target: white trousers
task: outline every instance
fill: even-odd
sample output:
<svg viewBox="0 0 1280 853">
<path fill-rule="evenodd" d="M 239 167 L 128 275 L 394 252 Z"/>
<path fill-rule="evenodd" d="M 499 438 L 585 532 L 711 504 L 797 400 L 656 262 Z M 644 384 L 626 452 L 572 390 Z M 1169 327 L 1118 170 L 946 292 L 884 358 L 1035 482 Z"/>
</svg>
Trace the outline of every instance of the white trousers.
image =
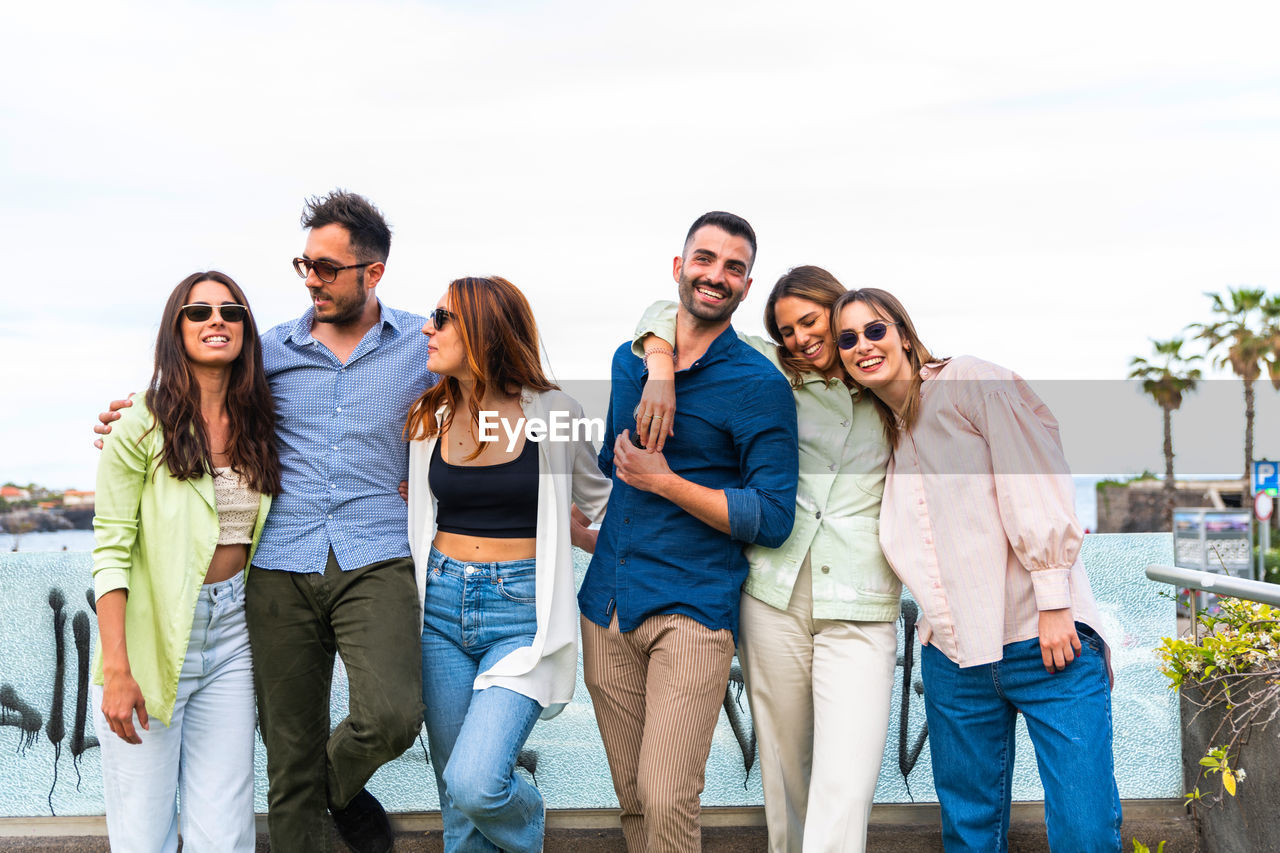
<svg viewBox="0 0 1280 853">
<path fill-rule="evenodd" d="M 145 731 L 133 720 L 142 744 L 129 744 L 112 733 L 101 712 L 103 687 L 92 685 L 95 726 L 101 743 L 103 785 L 109 839 L 113 853 L 172 853 L 178 849 L 178 794 L 181 798 L 181 831 L 184 853 L 252 853 L 256 841 L 253 804 L 255 711 L 250 650 L 244 615 L 244 583 L 242 574 L 224 582 L 204 585 L 197 604 L 191 637 L 179 680 L 177 700 L 169 726 L 152 717 Z"/>
<path fill-rule="evenodd" d="M 884 751 L 896 661 L 896 622 L 864 622 L 813 619 L 810 559 L 806 555 L 786 611 L 778 610 L 744 593 L 741 599 L 739 654 L 758 743 L 770 851 L 774 853 L 827 852 L 860 853 L 865 850 L 867 825 Z"/>
</svg>

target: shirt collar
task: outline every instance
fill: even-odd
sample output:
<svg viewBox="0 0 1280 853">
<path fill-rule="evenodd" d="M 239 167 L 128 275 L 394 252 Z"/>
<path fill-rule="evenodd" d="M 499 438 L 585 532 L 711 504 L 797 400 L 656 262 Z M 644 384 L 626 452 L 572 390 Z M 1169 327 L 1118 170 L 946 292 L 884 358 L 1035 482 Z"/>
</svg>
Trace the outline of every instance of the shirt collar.
<svg viewBox="0 0 1280 853">
<path fill-rule="evenodd" d="M 724 357 L 733 346 L 740 343 L 738 336 L 731 324 L 708 346 L 705 353 L 698 359 L 698 363 L 706 364 L 710 359 Z"/>
<path fill-rule="evenodd" d="M 314 321 L 315 309 L 312 305 L 293 324 L 286 339 L 300 345 L 307 345 L 315 342 L 312 332 Z M 387 307 L 378 300 L 379 310 L 379 321 L 371 328 L 376 330 L 379 338 L 388 326 L 397 337 L 402 332 L 401 321 L 392 310 Z"/>
</svg>

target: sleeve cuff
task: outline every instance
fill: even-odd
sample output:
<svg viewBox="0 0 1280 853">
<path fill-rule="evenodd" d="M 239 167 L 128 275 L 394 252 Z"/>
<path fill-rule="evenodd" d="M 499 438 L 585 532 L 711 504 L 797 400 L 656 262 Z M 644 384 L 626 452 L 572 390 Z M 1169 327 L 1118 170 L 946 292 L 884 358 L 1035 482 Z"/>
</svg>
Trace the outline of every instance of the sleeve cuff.
<svg viewBox="0 0 1280 853">
<path fill-rule="evenodd" d="M 747 543 L 753 543 L 758 535 L 761 521 L 760 499 L 755 489 L 743 489 L 725 488 L 724 492 L 726 496 L 730 535 L 735 540 Z"/>
<path fill-rule="evenodd" d="M 1044 569 L 1030 572 L 1037 608 L 1042 611 L 1066 608 L 1072 606 L 1072 600 L 1070 586 L 1070 568 Z"/>
<path fill-rule="evenodd" d="M 118 589 L 129 589 L 128 570 L 121 568 L 105 568 L 95 573 L 94 580 L 95 601 L 108 592 Z"/>
</svg>

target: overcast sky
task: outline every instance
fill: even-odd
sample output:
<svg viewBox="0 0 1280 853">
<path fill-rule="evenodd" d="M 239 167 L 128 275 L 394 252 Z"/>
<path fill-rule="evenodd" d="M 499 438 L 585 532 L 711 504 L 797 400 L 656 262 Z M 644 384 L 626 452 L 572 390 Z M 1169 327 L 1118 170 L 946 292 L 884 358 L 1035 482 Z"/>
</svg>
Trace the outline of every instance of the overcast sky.
<svg viewBox="0 0 1280 853">
<path fill-rule="evenodd" d="M 882 286 L 901 296 L 934 352 L 979 354 L 1036 379 L 1122 379 L 1131 357 L 1207 314 L 1205 291 L 1245 285 L 1280 290 L 1280 54 L 1275 45 L 1280 15 L 1271 3 L 1078 2 L 1074 3 L 549 2 L 23 3 L 6 7 L 0 67 L 0 200 L 5 305 L 0 312 L 0 375 L 9 405 L 0 410 L 0 479 L 92 489 L 91 421 L 107 400 L 145 385 L 162 301 L 176 282 L 195 269 L 221 268 L 243 284 L 263 327 L 299 315 L 309 303 L 288 262 L 305 244 L 298 220 L 304 197 L 340 186 L 366 194 L 384 210 L 396 233 L 380 298 L 417 312 L 431 308 L 452 277 L 501 273 L 529 294 L 557 377 L 607 379 L 609 355 L 650 300 L 675 295 L 669 269 L 690 221 L 705 210 L 724 207 L 748 217 L 761 238 L 754 287 L 735 325 L 758 332 L 767 289 L 790 265 L 819 263 L 849 286 Z M 1158 411 L 1134 393 L 1093 396 L 1076 383 L 1058 407 L 1072 464 L 1080 473 L 1122 473 L 1160 467 Z M 1238 469 L 1242 418 L 1235 386 L 1190 400 L 1178 458 L 1202 473 Z M 1280 455 L 1274 390 L 1260 387 L 1259 454 Z"/>
</svg>

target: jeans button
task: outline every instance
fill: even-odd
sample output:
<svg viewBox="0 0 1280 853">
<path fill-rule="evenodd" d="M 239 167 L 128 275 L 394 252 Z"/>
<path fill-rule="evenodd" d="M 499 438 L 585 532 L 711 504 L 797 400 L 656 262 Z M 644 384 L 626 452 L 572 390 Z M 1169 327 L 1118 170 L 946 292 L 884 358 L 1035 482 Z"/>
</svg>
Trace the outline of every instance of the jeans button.
<svg viewBox="0 0 1280 853">
<path fill-rule="evenodd" d="M 472 566 L 469 565 L 465 567 L 465 575 L 472 575 L 477 570 Z"/>
</svg>

